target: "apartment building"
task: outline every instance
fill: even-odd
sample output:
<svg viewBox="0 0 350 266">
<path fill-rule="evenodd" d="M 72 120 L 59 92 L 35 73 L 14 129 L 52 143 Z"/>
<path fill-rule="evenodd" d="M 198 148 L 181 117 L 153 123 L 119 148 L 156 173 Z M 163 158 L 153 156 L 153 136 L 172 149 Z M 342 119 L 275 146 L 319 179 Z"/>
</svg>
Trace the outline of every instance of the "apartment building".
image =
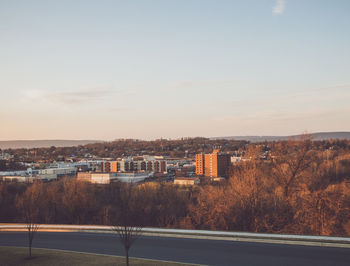
<svg viewBox="0 0 350 266">
<path fill-rule="evenodd" d="M 230 161 L 231 159 L 230 155 L 228 154 L 221 153 L 219 149 L 215 149 L 212 154 L 196 154 L 196 173 L 198 176 L 217 177 L 227 177 L 227 172 L 229 167 L 231 163 Z"/>
<path fill-rule="evenodd" d="M 167 171 L 167 164 L 166 160 L 160 160 L 153 157 L 139 157 L 135 158 L 126 158 L 119 160 L 115 161 L 111 161 L 101 162 L 100 167 L 101 172 L 108 172 L 106 173 L 113 172 L 146 172 L 163 173 Z"/>
<path fill-rule="evenodd" d="M 204 166 L 205 158 L 203 153 L 199 153 L 201 154 L 197 154 L 195 155 L 196 167 L 196 175 L 199 176 L 204 176 Z"/>
</svg>

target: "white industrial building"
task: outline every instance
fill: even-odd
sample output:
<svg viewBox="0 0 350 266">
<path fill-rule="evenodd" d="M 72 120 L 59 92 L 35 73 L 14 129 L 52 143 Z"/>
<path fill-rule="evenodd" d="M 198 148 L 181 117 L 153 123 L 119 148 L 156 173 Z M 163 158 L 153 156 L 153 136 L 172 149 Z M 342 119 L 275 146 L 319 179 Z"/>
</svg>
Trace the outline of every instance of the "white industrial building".
<svg viewBox="0 0 350 266">
<path fill-rule="evenodd" d="M 108 172 L 110 173 L 102 172 L 78 172 L 77 175 L 77 180 L 89 182 L 95 184 L 109 184 L 116 181 L 132 183 L 136 183 L 144 181 L 146 178 L 150 177 L 151 173 L 116 173 Z"/>
<path fill-rule="evenodd" d="M 200 179 L 196 177 L 178 177 L 174 179 L 174 184 L 176 185 L 180 185 L 189 186 L 198 185 L 200 183 Z"/>
</svg>

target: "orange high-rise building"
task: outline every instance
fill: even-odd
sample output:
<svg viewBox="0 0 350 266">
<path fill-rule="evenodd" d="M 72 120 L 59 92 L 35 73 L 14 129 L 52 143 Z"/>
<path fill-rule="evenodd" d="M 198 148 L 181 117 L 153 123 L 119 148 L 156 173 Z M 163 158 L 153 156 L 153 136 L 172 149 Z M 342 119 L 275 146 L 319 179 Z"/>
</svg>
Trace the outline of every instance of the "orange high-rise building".
<svg viewBox="0 0 350 266">
<path fill-rule="evenodd" d="M 196 175 L 201 176 L 205 175 L 204 174 L 204 154 L 202 153 L 198 154 L 195 155 L 196 165 Z"/>
<path fill-rule="evenodd" d="M 220 150 L 215 149 L 212 154 L 196 154 L 196 174 L 198 175 L 210 177 L 227 177 L 227 172 L 230 165 L 230 156 L 231 155 L 227 154 L 220 153 Z"/>
</svg>

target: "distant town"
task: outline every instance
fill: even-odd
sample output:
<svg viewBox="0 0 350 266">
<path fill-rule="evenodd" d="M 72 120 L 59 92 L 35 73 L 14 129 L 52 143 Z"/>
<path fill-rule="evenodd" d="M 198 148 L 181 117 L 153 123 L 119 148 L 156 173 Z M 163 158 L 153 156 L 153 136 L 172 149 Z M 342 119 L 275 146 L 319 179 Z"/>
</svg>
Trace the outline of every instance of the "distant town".
<svg viewBox="0 0 350 266">
<path fill-rule="evenodd" d="M 233 166 L 240 161 L 251 160 L 248 151 L 251 147 L 259 147 L 260 151 L 259 158 L 266 161 L 270 155 L 271 146 L 274 142 L 251 143 L 243 140 L 196 138 L 183 138 L 178 140 L 169 140 L 163 139 L 152 141 L 145 141 L 128 139 L 111 142 L 95 143 L 70 147 L 59 147 L 20 149 L 6 149 L 0 150 L 0 181 L 9 182 L 18 182 L 31 183 L 36 180 L 47 182 L 57 180 L 64 177 L 75 178 L 80 181 L 84 181 L 94 184 L 109 184 L 117 181 L 130 183 L 153 182 L 165 182 L 177 185 L 197 185 L 203 182 L 223 182 L 228 178 Z M 348 140 L 324 140 L 317 143 L 325 146 L 329 149 L 334 149 L 338 145 L 348 145 Z"/>
<path fill-rule="evenodd" d="M 157 154 L 154 150 L 151 154 L 142 154 L 147 152 L 147 148 L 136 155 L 123 156 L 116 158 L 107 158 L 98 156 L 89 152 L 83 153 L 84 150 L 88 151 L 102 145 L 105 155 L 112 155 L 105 151 L 113 150 L 110 145 L 117 145 L 123 142 L 130 143 L 134 146 L 144 146 L 143 141 L 123 140 L 108 144 L 101 143 L 90 145 L 66 148 L 58 148 L 54 147 L 11 150 L 2 150 L 0 154 L 0 180 L 8 182 L 24 182 L 31 183 L 36 180 L 47 182 L 57 180 L 63 177 L 73 178 L 95 184 L 109 184 L 117 181 L 133 183 L 146 182 L 167 182 L 182 185 L 198 185 L 202 178 L 215 182 L 224 181 L 227 177 L 231 165 L 244 159 L 244 146 L 248 142 L 228 140 L 213 140 L 197 138 L 173 141 L 163 140 L 155 141 L 154 146 L 163 149 Z M 208 152 L 195 153 L 195 146 L 201 141 L 205 142 L 199 145 L 199 150 Z M 74 150 L 78 155 L 72 154 L 66 156 L 68 150 Z M 173 145 L 179 142 L 183 143 L 177 147 Z M 221 151 L 219 147 L 225 147 L 225 152 Z M 183 150 L 185 145 L 190 150 Z M 174 157 L 169 155 L 183 155 Z M 49 152 L 50 156 L 45 157 Z M 101 150 L 96 153 L 101 154 Z"/>
</svg>

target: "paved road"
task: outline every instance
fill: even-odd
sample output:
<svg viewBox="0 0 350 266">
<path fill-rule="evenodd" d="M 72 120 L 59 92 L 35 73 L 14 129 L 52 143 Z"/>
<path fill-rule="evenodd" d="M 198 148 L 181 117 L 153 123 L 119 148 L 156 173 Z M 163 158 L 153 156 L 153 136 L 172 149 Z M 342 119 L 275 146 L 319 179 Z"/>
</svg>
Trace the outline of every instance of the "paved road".
<svg viewBox="0 0 350 266">
<path fill-rule="evenodd" d="M 143 237 L 137 240 L 131 249 L 130 256 L 144 258 L 175 261 L 211 265 L 237 265 L 242 266 L 249 265 L 284 266 L 293 265 L 304 266 L 316 265 L 318 266 L 329 265 L 335 266 L 350 265 L 350 249 L 342 248 L 316 247 L 257 243 L 211 240 L 187 239 L 159 237 Z M 33 243 L 33 247 L 61 249 L 115 255 L 124 255 L 123 249 L 119 241 L 115 235 L 111 234 L 85 233 L 68 233 L 38 232 Z M 0 232 L 0 246 L 27 246 L 27 241 L 25 233 L 21 232 Z"/>
</svg>

